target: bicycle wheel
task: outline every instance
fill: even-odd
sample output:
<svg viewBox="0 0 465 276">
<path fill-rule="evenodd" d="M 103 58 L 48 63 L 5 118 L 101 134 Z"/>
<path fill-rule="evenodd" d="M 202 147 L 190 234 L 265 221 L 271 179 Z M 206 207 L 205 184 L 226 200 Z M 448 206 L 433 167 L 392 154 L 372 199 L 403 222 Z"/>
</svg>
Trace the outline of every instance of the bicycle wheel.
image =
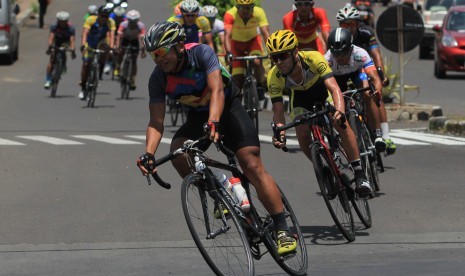
<svg viewBox="0 0 465 276">
<path fill-rule="evenodd" d="M 126 80 L 127 88 L 125 92 L 124 98 L 127 100 L 129 99 L 130 90 L 130 86 L 132 77 L 133 63 L 132 57 L 128 57 L 127 74 Z"/>
<path fill-rule="evenodd" d="M 251 76 L 250 76 L 246 78 L 246 79 L 243 86 L 244 96 L 244 106 L 246 109 L 249 115 L 253 121 L 257 131 L 258 133 L 259 127 L 258 113 L 259 111 L 259 100 L 258 96 L 256 80 Z"/>
<path fill-rule="evenodd" d="M 88 93 L 90 93 L 88 97 L 88 107 L 89 107 L 93 108 L 95 104 L 96 93 L 98 85 L 98 67 L 94 67 L 91 72 L 92 72 L 91 87 Z"/>
<path fill-rule="evenodd" d="M 129 72 L 129 65 L 126 56 L 122 63 L 123 65 L 120 75 L 120 79 L 121 95 L 121 99 L 125 99 L 127 96 L 129 92 L 129 80 L 128 82 L 129 76 L 128 78 Z"/>
<path fill-rule="evenodd" d="M 308 256 L 304 238 L 302 233 L 296 216 L 289 202 L 280 188 L 279 188 L 286 217 L 286 221 L 294 237 L 297 241 L 297 246 L 296 253 L 280 258 L 273 254 L 273 257 L 280 267 L 290 275 L 306 275 L 308 267 Z M 253 185 L 249 185 L 249 199 L 252 207 L 250 212 L 254 212 L 258 221 L 264 228 L 268 228 L 270 230 L 265 232 L 265 236 L 262 240 L 265 245 L 270 252 L 276 251 L 277 247 L 275 232 L 273 225 L 271 217 L 259 199 L 256 191 Z M 252 249 L 253 254 L 255 249 L 256 258 L 259 259 L 261 256 L 259 248 L 259 243 L 251 241 Z"/>
<path fill-rule="evenodd" d="M 203 178 L 197 174 L 191 174 L 184 179 L 181 190 L 183 212 L 190 232 L 201 254 L 214 273 L 218 275 L 254 275 L 254 265 L 247 237 L 233 208 L 227 200 L 215 192 L 210 193 L 206 190 L 207 184 Z M 215 216 L 215 211 L 222 217 Z M 223 212 L 218 212 L 218 210 L 223 210 Z"/>
<path fill-rule="evenodd" d="M 365 141 L 365 144 L 370 153 L 368 160 L 369 164 L 369 169 L 368 173 L 371 175 L 370 180 L 372 183 L 373 191 L 380 191 L 380 183 L 379 176 L 377 168 L 377 160 L 376 156 L 377 152 L 370 135 L 369 129 L 368 129 L 366 124 L 362 124 L 361 127 L 361 135 L 362 139 Z"/>
<path fill-rule="evenodd" d="M 56 60 L 53 67 L 52 74 L 51 95 L 50 95 L 52 98 L 56 96 L 58 85 L 60 78 L 62 67 L 62 59 L 60 53 L 57 53 L 56 56 Z"/>
<path fill-rule="evenodd" d="M 186 122 L 188 114 L 189 109 L 188 108 L 188 107 L 183 104 L 180 103 L 179 105 L 180 105 L 181 121 L 183 125 Z"/>
<path fill-rule="evenodd" d="M 332 168 L 330 158 L 319 143 L 313 143 L 310 148 L 315 173 L 323 198 L 332 217 L 337 227 L 345 238 L 350 242 L 355 241 L 355 230 L 353 217 L 350 205 L 345 191 L 345 187 L 341 187 L 338 177 L 337 172 Z"/>
<path fill-rule="evenodd" d="M 169 110 L 172 126 L 176 126 L 178 118 L 179 112 L 179 103 L 175 100 L 169 99 Z"/>
</svg>

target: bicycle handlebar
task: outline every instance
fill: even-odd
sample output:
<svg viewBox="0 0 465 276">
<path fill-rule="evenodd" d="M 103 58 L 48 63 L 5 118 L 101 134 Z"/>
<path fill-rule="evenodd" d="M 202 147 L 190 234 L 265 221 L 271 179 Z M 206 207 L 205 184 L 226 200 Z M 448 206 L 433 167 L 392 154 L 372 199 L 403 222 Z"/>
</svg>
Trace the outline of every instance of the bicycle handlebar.
<svg viewBox="0 0 465 276">
<path fill-rule="evenodd" d="M 235 56 L 231 59 L 233 60 L 246 60 L 263 59 L 267 59 L 270 57 L 268 56 L 264 56 L 253 55 L 249 56 L 239 56 L 235 57 Z"/>
<path fill-rule="evenodd" d="M 356 89 L 350 90 L 349 90 L 342 92 L 343 96 L 346 96 L 351 97 L 356 94 L 367 91 L 370 91 L 370 96 L 373 96 L 375 90 L 376 90 L 372 82 L 368 81 L 369 85 L 368 87 L 364 87 Z M 380 107 L 380 101 L 376 96 L 375 103 L 377 107 Z"/>
</svg>

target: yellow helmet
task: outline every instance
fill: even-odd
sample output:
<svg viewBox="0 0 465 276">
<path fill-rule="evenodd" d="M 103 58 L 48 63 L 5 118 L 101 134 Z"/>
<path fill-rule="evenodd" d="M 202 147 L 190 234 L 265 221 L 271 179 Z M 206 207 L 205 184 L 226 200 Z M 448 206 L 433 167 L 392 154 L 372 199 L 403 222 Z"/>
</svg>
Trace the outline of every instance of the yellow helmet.
<svg viewBox="0 0 465 276">
<path fill-rule="evenodd" d="M 288 30 L 280 30 L 271 34 L 267 40 L 266 45 L 270 54 L 286 51 L 288 51 L 292 50 L 298 46 L 298 41 L 296 35 L 292 32 Z"/>
<path fill-rule="evenodd" d="M 238 5 L 250 5 L 255 3 L 255 0 L 235 0 L 235 4 Z"/>
</svg>

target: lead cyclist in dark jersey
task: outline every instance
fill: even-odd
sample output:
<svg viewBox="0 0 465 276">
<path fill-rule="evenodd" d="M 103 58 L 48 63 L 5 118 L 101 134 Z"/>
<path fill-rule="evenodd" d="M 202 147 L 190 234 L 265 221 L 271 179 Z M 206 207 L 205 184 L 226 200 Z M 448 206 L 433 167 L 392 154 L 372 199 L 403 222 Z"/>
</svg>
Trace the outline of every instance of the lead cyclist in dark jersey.
<svg viewBox="0 0 465 276">
<path fill-rule="evenodd" d="M 239 90 L 230 79 L 230 75 L 225 68 L 221 66 L 212 48 L 204 44 L 191 43 L 185 44 L 186 35 L 183 27 L 178 22 L 159 22 L 152 26 L 144 36 L 144 44 L 147 51 L 155 61 L 156 66 L 151 75 L 149 82 L 150 104 L 149 102 L 150 118 L 146 133 L 146 153 L 141 156 L 138 163 L 139 168 L 144 175 L 152 174 L 144 167 L 143 160 L 154 160 L 153 156 L 157 150 L 164 131 L 164 120 L 167 96 L 184 104 L 191 107 L 186 122 L 176 131 L 171 144 L 171 151 L 181 147 L 187 139 L 195 140 L 203 136 L 203 126 L 206 122 L 211 130 L 210 139 L 215 140 L 219 138 L 219 130 L 224 136 L 224 140 L 228 147 L 235 152 L 238 161 L 244 173 L 254 186 L 262 203 L 270 214 L 276 226 L 278 241 L 278 254 L 285 255 L 295 252 L 297 245 L 296 241 L 289 231 L 281 200 L 281 195 L 275 181 L 265 170 L 260 155 L 260 145 L 257 133 L 251 120 L 239 99 Z M 180 176 L 184 178 L 192 172 L 184 157 L 176 157 L 172 162 Z"/>
</svg>

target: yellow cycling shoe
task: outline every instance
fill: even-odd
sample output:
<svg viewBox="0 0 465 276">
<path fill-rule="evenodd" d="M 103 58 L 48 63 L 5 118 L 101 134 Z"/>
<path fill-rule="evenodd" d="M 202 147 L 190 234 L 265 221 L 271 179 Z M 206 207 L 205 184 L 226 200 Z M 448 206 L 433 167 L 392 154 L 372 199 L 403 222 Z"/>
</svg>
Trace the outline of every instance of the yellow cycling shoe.
<svg viewBox="0 0 465 276">
<path fill-rule="evenodd" d="M 297 242 L 293 235 L 288 231 L 278 231 L 277 233 L 278 253 L 280 256 L 284 256 L 290 254 L 295 253 L 297 246 Z"/>
<path fill-rule="evenodd" d="M 219 209 L 217 208 L 215 208 L 214 214 L 214 218 L 217 219 L 221 219 L 222 217 Z M 229 218 L 226 216 L 230 213 L 229 212 L 228 210 L 223 208 L 223 213 L 226 218 Z"/>
</svg>

